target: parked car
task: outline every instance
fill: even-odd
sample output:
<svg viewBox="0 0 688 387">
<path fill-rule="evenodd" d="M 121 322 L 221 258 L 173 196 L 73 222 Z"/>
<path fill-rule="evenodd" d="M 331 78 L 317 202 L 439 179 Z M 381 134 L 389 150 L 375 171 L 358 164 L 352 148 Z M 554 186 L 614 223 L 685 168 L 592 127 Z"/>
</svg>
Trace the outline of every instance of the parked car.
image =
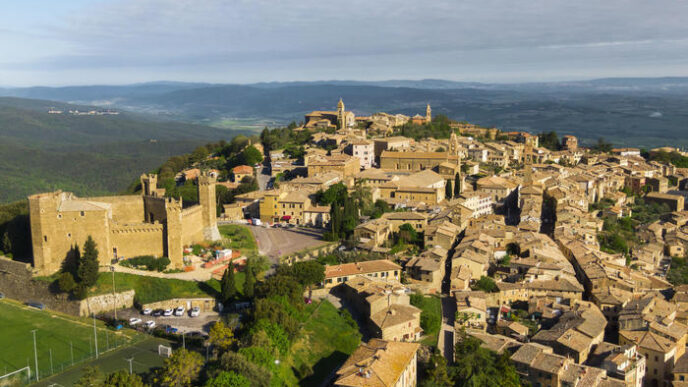
<svg viewBox="0 0 688 387">
<path fill-rule="evenodd" d="M 164 311 L 161 309 L 156 309 L 156 310 L 152 312 L 152 316 L 155 317 L 159 317 L 163 315 Z"/>
<path fill-rule="evenodd" d="M 129 319 L 129 325 L 134 326 L 142 322 L 143 321 L 139 318 L 134 317 Z"/>
<path fill-rule="evenodd" d="M 45 305 L 41 302 L 35 301 L 30 301 L 25 304 L 31 307 L 36 308 L 40 310 L 44 310 L 45 309 Z"/>
<path fill-rule="evenodd" d="M 179 306 L 181 307 L 176 308 L 174 312 L 174 315 L 177 316 L 183 316 L 186 310 L 183 306 Z"/>
<path fill-rule="evenodd" d="M 142 314 L 145 315 L 151 315 L 152 313 L 152 309 L 148 308 L 146 308 L 142 310 Z"/>
<path fill-rule="evenodd" d="M 150 320 L 146 322 L 145 325 L 147 329 L 151 329 L 155 327 L 156 325 L 155 321 Z"/>
<path fill-rule="evenodd" d="M 200 314 L 200 307 L 196 307 L 198 306 L 194 307 L 190 310 L 190 316 L 193 317 L 198 317 Z"/>
<path fill-rule="evenodd" d="M 171 309 L 167 308 L 169 309 L 165 309 L 163 313 L 164 316 L 172 316 L 173 314 L 173 309 Z"/>
<path fill-rule="evenodd" d="M 166 328 L 165 329 L 166 333 L 170 333 L 175 334 L 178 332 L 178 329 L 168 325 L 164 327 Z"/>
</svg>

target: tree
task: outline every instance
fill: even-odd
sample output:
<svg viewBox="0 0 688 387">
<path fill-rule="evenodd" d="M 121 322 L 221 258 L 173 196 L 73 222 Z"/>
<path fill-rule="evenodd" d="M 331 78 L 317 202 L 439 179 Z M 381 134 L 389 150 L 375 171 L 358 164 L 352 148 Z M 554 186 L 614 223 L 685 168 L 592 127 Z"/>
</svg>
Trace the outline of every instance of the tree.
<svg viewBox="0 0 688 387">
<path fill-rule="evenodd" d="M 217 321 L 211 328 L 209 334 L 209 342 L 223 352 L 228 350 L 233 345 L 235 341 L 233 332 L 231 328 L 226 325 L 221 321 Z"/>
<path fill-rule="evenodd" d="M 418 233 L 412 225 L 407 222 L 399 227 L 398 240 L 406 244 L 410 244 L 408 243 L 414 244 L 419 243 L 420 239 Z"/>
<path fill-rule="evenodd" d="M 457 173 L 455 174 L 454 183 L 454 197 L 458 197 L 460 195 L 461 191 L 461 177 L 459 173 Z"/>
<path fill-rule="evenodd" d="M 237 294 L 237 290 L 235 280 L 234 268 L 232 263 L 230 263 L 222 277 L 221 284 L 221 296 L 223 303 L 227 303 L 231 301 L 235 298 Z"/>
<path fill-rule="evenodd" d="M 245 164 L 251 166 L 255 165 L 259 163 L 263 160 L 263 156 L 258 149 L 252 145 L 245 148 L 241 154 L 241 160 Z"/>
<path fill-rule="evenodd" d="M 448 371 L 447 362 L 443 355 L 439 353 L 434 353 L 431 357 L 429 362 L 431 366 L 427 371 L 426 376 L 423 381 L 422 387 L 423 386 L 451 387 L 453 384 L 449 376 Z"/>
<path fill-rule="evenodd" d="M 135 374 L 130 374 L 124 370 L 120 370 L 115 372 L 108 375 L 102 385 L 104 387 L 143 387 L 148 386 L 143 383 L 142 379 L 139 375 Z"/>
<path fill-rule="evenodd" d="M 89 235 L 84 245 L 84 252 L 80 260 L 78 270 L 78 281 L 87 287 L 94 286 L 98 278 L 98 270 L 99 266 L 98 257 L 98 252 L 96 244 L 90 235 Z"/>
<path fill-rule="evenodd" d="M 485 276 L 481 276 L 474 286 L 475 290 L 481 290 L 485 292 L 497 292 L 498 288 L 495 282 L 492 278 Z"/>
<path fill-rule="evenodd" d="M 292 305 L 302 305 L 303 303 L 302 297 L 304 289 L 300 283 L 294 280 L 294 278 L 290 276 L 278 275 L 270 276 L 264 281 L 258 284 L 256 291 L 258 297 L 267 298 L 275 296 L 278 297 L 283 296 L 287 298 Z"/>
<path fill-rule="evenodd" d="M 290 276 L 303 285 L 308 286 L 319 284 L 323 281 L 325 276 L 324 274 L 325 266 L 316 261 L 313 260 L 309 261 L 297 262 L 291 265 L 282 264 L 277 269 L 277 274 Z"/>
<path fill-rule="evenodd" d="M 63 292 L 67 293 L 70 292 L 75 289 L 76 285 L 77 285 L 71 273 L 67 272 L 62 272 L 64 273 L 61 273 L 58 279 L 58 283 L 59 289 Z"/>
<path fill-rule="evenodd" d="M 85 366 L 82 370 L 82 375 L 74 384 L 75 387 L 85 387 L 100 386 L 101 381 L 103 377 L 102 373 L 98 367 L 90 366 Z"/>
<path fill-rule="evenodd" d="M 450 179 L 447 179 L 445 186 L 445 196 L 447 199 L 451 199 L 453 195 L 452 183 Z"/>
<path fill-rule="evenodd" d="M 215 378 L 210 379 L 206 382 L 205 387 L 251 387 L 251 382 L 245 377 L 233 371 L 221 371 Z"/>
<path fill-rule="evenodd" d="M 256 278 L 253 266 L 252 259 L 248 259 L 247 264 L 245 270 L 245 281 L 243 287 L 243 292 L 244 296 L 250 299 L 254 297 L 255 292 L 255 288 Z"/>
<path fill-rule="evenodd" d="M 8 255 L 11 255 L 12 251 L 12 246 L 11 239 L 10 239 L 8 231 L 5 231 L 3 235 L 2 242 L 2 247 L 1 251 Z"/>
<path fill-rule="evenodd" d="M 458 333 L 459 339 L 455 347 L 455 353 L 456 363 L 450 370 L 455 386 L 480 386 L 484 385 L 510 387 L 516 387 L 521 385 L 513 364 L 507 354 L 506 357 L 500 356 L 489 350 L 481 347 L 481 341 L 462 331 Z"/>
<path fill-rule="evenodd" d="M 222 355 L 220 359 L 220 368 L 225 371 L 232 371 L 247 378 L 251 383 L 252 386 L 261 387 L 267 387 L 270 385 L 271 373 L 266 369 L 249 361 L 241 354 L 229 351 Z"/>
<path fill-rule="evenodd" d="M 176 387 L 191 386 L 193 382 L 198 377 L 203 365 L 203 358 L 199 353 L 180 348 L 175 351 L 171 357 L 165 359 L 163 367 L 159 375 L 157 382 L 163 386 Z"/>
</svg>

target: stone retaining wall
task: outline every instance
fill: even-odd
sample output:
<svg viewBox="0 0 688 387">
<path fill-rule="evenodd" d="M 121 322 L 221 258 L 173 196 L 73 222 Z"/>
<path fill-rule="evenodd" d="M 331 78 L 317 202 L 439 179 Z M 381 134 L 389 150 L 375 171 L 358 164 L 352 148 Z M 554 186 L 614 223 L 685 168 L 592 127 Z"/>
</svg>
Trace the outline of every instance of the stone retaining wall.
<svg viewBox="0 0 688 387">
<path fill-rule="evenodd" d="M 177 299 L 172 299 L 155 302 L 142 305 L 141 308 L 160 309 L 173 309 L 183 305 L 188 310 L 196 306 L 200 307 L 200 310 L 204 312 L 211 312 L 217 307 L 216 300 L 212 298 L 175 298 Z"/>
<path fill-rule="evenodd" d="M 337 249 L 341 245 L 338 243 L 332 243 L 319 247 L 303 252 L 297 252 L 283 257 L 282 262 L 290 265 L 296 262 L 306 261 L 315 259 L 321 254 L 327 254 L 331 253 Z"/>
<path fill-rule="evenodd" d="M 33 270 L 30 264 L 14 261 L 5 257 L 0 257 L 0 291 L 7 297 L 24 303 L 34 301 L 43 303 L 47 309 L 54 310 L 77 316 L 87 316 L 94 312 L 98 314 L 112 310 L 113 304 L 113 294 L 108 294 L 91 297 L 83 300 L 76 300 L 70 299 L 68 294 L 55 292 L 51 289 L 52 283 L 33 278 Z M 133 307 L 134 291 L 131 290 L 115 294 L 118 308 Z"/>
</svg>

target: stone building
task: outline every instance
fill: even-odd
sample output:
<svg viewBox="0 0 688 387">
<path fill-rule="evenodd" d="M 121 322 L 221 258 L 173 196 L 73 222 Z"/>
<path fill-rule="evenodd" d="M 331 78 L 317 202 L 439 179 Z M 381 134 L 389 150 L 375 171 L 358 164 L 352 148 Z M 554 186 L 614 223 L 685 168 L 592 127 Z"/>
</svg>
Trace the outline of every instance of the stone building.
<svg viewBox="0 0 688 387">
<path fill-rule="evenodd" d="M 141 175 L 142 195 L 131 195 L 79 198 L 71 193 L 59 191 L 28 196 L 34 265 L 38 275 L 49 275 L 58 271 L 65 259 L 75 246 L 82 246 L 90 235 L 98 246 L 100 265 L 108 265 L 112 259 L 127 258 L 144 255 L 167 256 L 170 260 L 173 268 L 182 268 L 183 246 L 206 240 L 220 240 L 216 219 L 215 178 L 203 172 L 198 178 L 199 204 L 184 209 L 180 199 L 162 197 L 163 190 L 157 188 L 157 174 Z"/>
<path fill-rule="evenodd" d="M 391 342 L 372 338 L 368 343 L 362 343 L 339 369 L 336 374 L 335 386 L 357 386 L 398 387 L 415 386 L 417 381 L 417 351 L 421 345 L 414 343 Z"/>
</svg>

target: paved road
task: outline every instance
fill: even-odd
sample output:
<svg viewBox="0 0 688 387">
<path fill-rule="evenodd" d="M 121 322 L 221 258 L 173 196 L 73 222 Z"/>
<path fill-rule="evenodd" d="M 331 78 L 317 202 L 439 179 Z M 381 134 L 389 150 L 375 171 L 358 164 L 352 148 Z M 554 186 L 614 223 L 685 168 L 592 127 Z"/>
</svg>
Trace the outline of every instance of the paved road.
<svg viewBox="0 0 688 387">
<path fill-rule="evenodd" d="M 259 188 L 262 191 L 267 189 L 267 183 L 271 180 L 271 176 L 268 171 L 270 170 L 266 167 L 262 167 L 258 173 L 256 173 L 256 176 Z"/>
<path fill-rule="evenodd" d="M 438 341 L 438 348 L 444 355 L 448 363 L 453 363 L 454 359 L 454 324 L 456 309 L 456 303 L 453 297 L 442 295 L 442 314 L 443 314 L 439 340 Z"/>
<path fill-rule="evenodd" d="M 314 229 L 304 228 L 267 228 L 259 226 L 249 226 L 257 242 L 260 254 L 265 255 L 272 259 L 274 263 L 278 263 L 280 256 L 287 255 L 305 249 L 321 245 L 325 243 L 322 239 L 322 231 Z"/>
</svg>

